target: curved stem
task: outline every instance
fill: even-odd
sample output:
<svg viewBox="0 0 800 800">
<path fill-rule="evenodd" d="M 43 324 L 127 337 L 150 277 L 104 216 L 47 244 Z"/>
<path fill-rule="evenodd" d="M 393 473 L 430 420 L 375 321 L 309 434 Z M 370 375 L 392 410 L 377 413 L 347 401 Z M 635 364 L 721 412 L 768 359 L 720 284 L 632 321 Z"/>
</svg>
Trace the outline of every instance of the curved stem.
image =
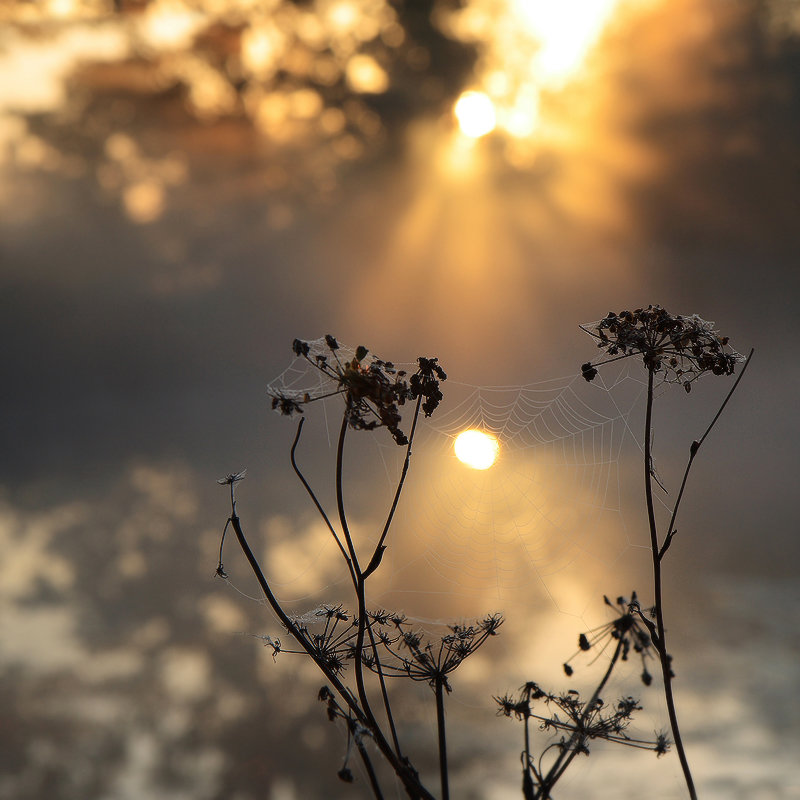
<svg viewBox="0 0 800 800">
<path fill-rule="evenodd" d="M 332 535 L 344 558 L 354 584 L 356 579 L 352 561 L 312 488 L 299 468 L 296 459 L 296 453 L 305 420 L 305 417 L 301 417 L 298 426 L 297 431 L 290 452 L 290 460 L 294 471 L 306 490 L 328 529 Z"/>
<path fill-rule="evenodd" d="M 343 463 L 344 445 L 350 409 L 350 402 L 348 399 L 338 439 L 336 463 L 336 474 L 335 478 L 337 509 L 343 534 L 356 576 L 361 575 L 358 559 L 350 532 L 344 507 L 343 486 Z"/>
<path fill-rule="evenodd" d="M 358 704 L 351 691 L 347 689 L 327 665 L 319 659 L 294 623 L 284 611 L 271 589 L 262 570 L 247 541 L 235 509 L 234 503 L 229 521 L 235 533 L 240 546 L 268 602 L 282 624 L 311 658 L 326 678 L 331 683 L 357 719 L 369 729 L 379 749 L 402 782 L 407 793 L 414 800 L 436 800 L 431 793 L 423 787 L 413 769 L 396 755 L 372 716 L 367 714 Z"/>
</svg>

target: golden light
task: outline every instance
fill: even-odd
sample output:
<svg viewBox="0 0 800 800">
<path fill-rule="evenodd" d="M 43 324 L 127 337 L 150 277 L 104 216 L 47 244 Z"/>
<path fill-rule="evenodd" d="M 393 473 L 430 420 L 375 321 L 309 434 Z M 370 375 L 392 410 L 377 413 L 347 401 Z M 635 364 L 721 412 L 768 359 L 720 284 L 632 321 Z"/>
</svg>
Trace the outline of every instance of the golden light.
<svg viewBox="0 0 800 800">
<path fill-rule="evenodd" d="M 244 29 L 241 40 L 241 63 L 245 70 L 264 79 L 271 77 L 278 69 L 287 49 L 287 42 L 286 37 L 275 24 L 264 24 Z"/>
<path fill-rule="evenodd" d="M 389 87 L 389 79 L 387 74 L 377 62 L 371 56 L 364 54 L 355 54 L 348 62 L 346 69 L 346 79 L 349 87 L 354 91 L 359 93 L 378 94 L 385 92 Z"/>
<path fill-rule="evenodd" d="M 470 138 L 479 138 L 489 133 L 496 127 L 496 116 L 493 103 L 485 93 L 476 91 L 465 91 L 459 98 L 454 107 L 454 112 L 462 132 Z"/>
<path fill-rule="evenodd" d="M 527 140 L 544 129 L 539 117 L 541 99 L 549 93 L 560 91 L 586 71 L 589 56 L 622 4 L 620 0 L 560 0 L 549 3 L 532 0 L 469 0 L 454 11 L 442 13 L 440 22 L 450 37 L 479 46 L 480 55 L 473 80 L 486 92 L 469 92 L 461 96 L 456 112 L 462 132 L 477 139 L 496 128 L 518 140 Z"/>
<path fill-rule="evenodd" d="M 203 16 L 201 12 L 192 9 L 179 0 L 157 0 L 149 6 L 138 22 L 138 31 L 146 45 L 157 50 L 179 50 L 189 48 L 195 35 L 203 25 Z"/>
<path fill-rule="evenodd" d="M 605 27 L 618 5 L 618 0 L 564 0 L 558 3 L 545 4 L 517 1 L 515 9 L 523 22 L 536 37 L 540 46 L 533 60 L 534 72 L 542 82 L 551 86 L 557 86 L 566 81 L 581 69 L 587 54 L 600 37 Z"/>
<path fill-rule="evenodd" d="M 499 452 L 499 442 L 493 435 L 477 430 L 472 429 L 464 431 L 457 436 L 454 447 L 457 458 L 466 465 L 477 470 L 485 470 L 493 465 Z"/>
</svg>

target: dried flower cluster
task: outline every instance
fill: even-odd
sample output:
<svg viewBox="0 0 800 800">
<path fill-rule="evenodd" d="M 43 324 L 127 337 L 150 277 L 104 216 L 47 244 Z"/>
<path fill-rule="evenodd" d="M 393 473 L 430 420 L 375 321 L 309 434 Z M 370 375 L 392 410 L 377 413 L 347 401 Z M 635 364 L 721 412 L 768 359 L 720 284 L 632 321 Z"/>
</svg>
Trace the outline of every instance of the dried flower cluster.
<svg viewBox="0 0 800 800">
<path fill-rule="evenodd" d="M 714 323 L 706 321 L 695 315 L 687 316 L 673 315 L 657 304 L 632 311 L 612 312 L 598 322 L 579 326 L 587 333 L 598 340 L 597 345 L 609 358 L 583 364 L 581 370 L 584 378 L 590 382 L 597 374 L 597 367 L 604 363 L 638 354 L 642 356 L 646 369 L 663 374 L 665 382 L 681 383 L 687 392 L 691 390 L 691 383 L 704 373 L 710 372 L 716 375 L 733 375 L 736 362 L 745 359 L 730 347 L 728 337 L 721 337 L 714 328 Z"/>
<path fill-rule="evenodd" d="M 448 625 L 449 632 L 436 639 L 425 641 L 423 634 L 416 630 L 404 615 L 382 610 L 366 612 L 367 623 L 375 636 L 379 650 L 365 649 L 361 655 L 361 662 L 375 673 L 379 668 L 386 677 L 408 677 L 416 681 L 426 681 L 433 685 L 438 681 L 450 692 L 447 675 L 451 673 L 468 657 L 478 650 L 490 636 L 495 636 L 504 619 L 499 615 L 491 615 L 470 625 Z M 358 632 L 358 618 L 347 613 L 339 606 L 324 605 L 294 619 L 296 630 L 309 647 L 316 660 L 338 675 L 344 671 L 348 662 L 356 657 L 356 644 Z M 309 649 L 295 650 L 281 649 L 279 640 L 263 637 L 266 645 L 273 647 L 273 656 L 279 652 L 296 653 L 308 653 Z M 311 630 L 312 627 L 322 626 L 322 630 Z"/>
<path fill-rule="evenodd" d="M 620 659 L 627 661 L 631 649 L 640 656 L 642 663 L 641 681 L 648 687 L 652 682 L 652 676 L 647 669 L 646 660 L 654 657 L 652 637 L 642 622 L 642 612 L 639 606 L 635 590 L 629 603 L 624 597 L 618 597 L 615 605 L 604 594 L 604 603 L 619 613 L 612 621 L 579 635 L 579 649 L 576 654 L 594 649 L 600 653 L 604 652 L 610 643 L 615 641 L 621 644 Z M 574 668 L 566 661 L 563 666 L 566 675 L 571 677 Z M 652 617 L 655 611 L 648 608 L 648 612 Z"/>
<path fill-rule="evenodd" d="M 572 690 L 559 694 L 548 693 L 533 682 L 527 682 L 516 697 L 506 696 L 495 698 L 499 706 L 498 715 L 509 717 L 513 716 L 519 720 L 534 719 L 540 721 L 540 730 L 561 732 L 562 736 L 555 746 L 562 752 L 569 750 L 581 754 L 589 755 L 589 741 L 601 739 L 643 749 L 650 749 L 661 755 L 668 751 L 669 743 L 665 735 L 659 733 L 653 741 L 630 737 L 625 733 L 635 711 L 641 710 L 637 700 L 631 697 L 623 697 L 614 704 L 606 704 L 599 696 L 586 701 L 582 700 L 578 691 Z M 540 700 L 548 709 L 547 715 L 534 712 L 534 704 Z"/>
<path fill-rule="evenodd" d="M 579 636 L 577 653 L 598 650 L 594 662 L 606 651 L 610 643 L 616 642 L 604 673 L 588 700 L 582 699 L 578 690 L 570 689 L 559 694 L 547 692 L 532 680 L 523 685 L 516 696 L 506 695 L 494 698 L 499 707 L 498 715 L 515 718 L 524 723 L 523 780 L 523 794 L 526 800 L 543 800 L 551 797 L 552 790 L 575 757 L 589 754 L 589 743 L 594 740 L 602 740 L 654 751 L 660 756 L 668 751 L 669 743 L 665 734 L 658 732 L 653 740 L 632 737 L 626 732 L 635 711 L 642 710 L 637 699 L 626 695 L 613 704 L 606 704 L 601 697 L 617 663 L 627 659 L 631 648 L 642 657 L 643 666 L 642 681 L 648 686 L 652 679 L 644 664 L 645 657 L 649 657 L 652 641 L 634 593 L 630 604 L 620 597 L 614 605 L 606 596 L 604 602 L 618 613 L 612 621 Z M 534 758 L 530 728 L 531 720 L 537 722 L 540 730 L 548 734 L 560 734 L 560 738 L 542 747 L 538 758 Z M 572 676 L 574 671 L 569 663 L 563 663 L 566 676 Z"/>
<path fill-rule="evenodd" d="M 353 657 L 355 639 L 357 631 L 357 620 L 353 619 L 338 605 L 324 605 L 294 620 L 296 635 L 309 646 L 301 650 L 281 650 L 281 652 L 310 654 L 317 663 L 323 665 L 336 675 L 344 671 L 347 660 Z M 314 630 L 310 627 L 322 624 L 322 630 Z"/>
<path fill-rule="evenodd" d="M 315 393 L 305 392 L 297 396 L 279 392 L 272 394 L 272 408 L 286 415 L 303 412 L 303 407 L 310 402 L 335 395 L 342 395 L 345 400 L 347 422 L 352 429 L 370 430 L 385 426 L 398 445 L 408 445 L 408 438 L 400 428 L 401 418 L 400 408 L 408 401 L 418 400 L 426 417 L 433 413 L 442 399 L 439 382 L 446 380 L 446 374 L 435 358 L 419 357 L 417 371 L 409 376 L 405 370 L 398 370 L 393 363 L 370 356 L 367 347 L 359 346 L 352 358 L 340 358 L 340 344 L 332 335 L 325 335 L 325 342 L 328 352 L 313 354 L 309 342 L 295 338 L 292 348 L 295 355 L 305 359 L 329 381 L 328 389 Z"/>
<path fill-rule="evenodd" d="M 452 690 L 446 678 L 468 657 L 479 649 L 489 637 L 496 634 L 504 619 L 498 614 L 490 615 L 472 625 L 448 625 L 449 632 L 437 639 L 426 641 L 421 633 L 413 629 L 405 617 L 381 611 L 371 615 L 373 621 L 382 626 L 393 625 L 394 631 L 381 628 L 378 633 L 378 639 L 389 659 L 381 659 L 381 668 L 386 676 L 406 676 L 416 681 L 426 681 L 433 687 L 438 681 L 448 693 Z M 373 655 L 365 653 L 363 660 L 368 669 L 376 670 L 378 666 Z"/>
</svg>

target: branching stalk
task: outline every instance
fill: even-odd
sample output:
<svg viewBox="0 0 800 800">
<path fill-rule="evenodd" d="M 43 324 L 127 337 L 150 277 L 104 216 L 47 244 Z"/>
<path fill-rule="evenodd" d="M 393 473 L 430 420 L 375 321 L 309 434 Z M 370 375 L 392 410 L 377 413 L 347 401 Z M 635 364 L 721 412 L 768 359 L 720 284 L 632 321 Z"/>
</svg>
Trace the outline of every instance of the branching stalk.
<svg viewBox="0 0 800 800">
<path fill-rule="evenodd" d="M 672 510 L 663 544 L 659 543 L 653 505 L 652 482 L 652 458 L 651 447 L 654 369 L 648 369 L 647 407 L 645 425 L 645 486 L 652 555 L 656 620 L 655 625 L 657 636 L 654 641 L 659 657 L 663 679 L 665 698 L 674 742 L 686 783 L 690 798 L 696 800 L 697 794 L 679 728 L 672 687 L 673 674 L 666 644 L 663 609 L 661 563 L 676 533 L 675 524 L 692 465 L 700 448 L 720 417 L 747 369 L 754 352 L 752 348 L 733 385 L 700 439 L 692 442 L 689 456 L 676 500 Z"/>
<path fill-rule="evenodd" d="M 534 796 L 546 800 L 550 797 L 550 792 L 580 751 L 577 746 L 583 736 L 583 731 L 578 729 L 572 736 L 551 768 L 541 781 L 540 791 Z M 608 667 L 603 677 L 595 689 L 591 698 L 586 704 L 580 721 L 582 726 L 587 723 L 592 711 L 608 681 L 621 655 L 623 646 L 623 641 L 621 637 L 618 641 Z"/>
<path fill-rule="evenodd" d="M 371 733 L 378 747 L 402 782 L 407 793 L 412 800 L 436 800 L 420 783 L 412 769 L 398 757 L 385 737 L 373 717 L 368 717 L 351 693 L 342 683 L 338 677 L 324 662 L 320 660 L 292 621 L 284 611 L 272 591 L 266 578 L 245 537 L 240 520 L 236 512 L 232 486 L 231 492 L 232 510 L 229 522 L 235 533 L 240 546 L 268 602 L 281 623 L 311 658 L 355 716 Z"/>
<path fill-rule="evenodd" d="M 675 532 L 675 523 L 690 471 L 695 458 L 700 448 L 720 417 L 730 399 L 737 388 L 753 356 L 755 350 L 751 349 L 738 376 L 714 417 L 699 440 L 693 441 L 690 449 L 690 453 L 668 526 L 666 538 L 659 552 L 659 559 L 662 559 L 670 545 Z"/>
</svg>

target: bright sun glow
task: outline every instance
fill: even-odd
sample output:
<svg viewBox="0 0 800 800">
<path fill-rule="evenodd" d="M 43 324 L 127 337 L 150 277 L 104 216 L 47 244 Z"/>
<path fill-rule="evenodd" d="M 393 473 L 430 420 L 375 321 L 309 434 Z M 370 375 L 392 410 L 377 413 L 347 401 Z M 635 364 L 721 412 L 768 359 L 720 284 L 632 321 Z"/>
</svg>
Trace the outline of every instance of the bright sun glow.
<svg viewBox="0 0 800 800">
<path fill-rule="evenodd" d="M 457 458 L 469 467 L 478 470 L 486 470 L 494 464 L 499 450 L 499 442 L 494 436 L 477 430 L 466 430 L 457 436 L 454 447 Z"/>
<path fill-rule="evenodd" d="M 454 107 L 454 112 L 463 133 L 472 138 L 480 138 L 493 130 L 496 124 L 496 119 L 494 105 L 488 96 L 482 92 L 472 91 L 467 91 L 460 96 Z"/>
<path fill-rule="evenodd" d="M 521 20 L 538 38 L 541 46 L 534 58 L 536 72 L 545 84 L 556 85 L 567 80 L 580 69 L 588 52 L 599 38 L 618 4 L 617 0 L 563 0 L 558 3 L 547 3 L 516 2 L 515 9 Z"/>
<path fill-rule="evenodd" d="M 478 138 L 497 128 L 518 140 L 528 139 L 540 128 L 540 100 L 544 93 L 561 90 L 585 70 L 588 57 L 621 5 L 621 0 L 558 0 L 554 3 L 535 0 L 467 0 L 456 10 L 442 17 L 448 33 L 457 39 L 478 45 L 480 54 L 474 77 L 475 86 L 483 91 L 464 92 L 456 103 L 455 113 L 462 131 L 467 137 Z"/>
</svg>

